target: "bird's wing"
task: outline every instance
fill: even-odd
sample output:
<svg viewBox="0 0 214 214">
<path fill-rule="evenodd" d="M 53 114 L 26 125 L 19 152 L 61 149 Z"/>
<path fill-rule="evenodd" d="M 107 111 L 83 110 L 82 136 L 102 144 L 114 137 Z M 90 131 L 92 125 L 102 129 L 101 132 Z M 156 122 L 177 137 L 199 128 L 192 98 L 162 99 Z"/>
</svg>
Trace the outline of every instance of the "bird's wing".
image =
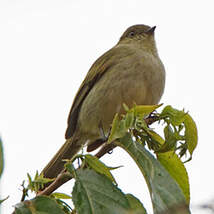
<svg viewBox="0 0 214 214">
<path fill-rule="evenodd" d="M 80 87 L 76 95 L 74 100 L 69 114 L 68 121 L 67 120 L 68 126 L 65 134 L 65 138 L 68 139 L 73 136 L 74 132 L 75 131 L 78 118 L 78 115 L 82 104 L 84 100 L 90 91 L 91 89 L 99 80 L 111 67 L 120 62 L 121 59 L 125 59 L 125 57 L 132 55 L 135 51 L 126 46 L 122 46 L 118 45 L 108 51 L 98 58 L 91 67 Z"/>
</svg>

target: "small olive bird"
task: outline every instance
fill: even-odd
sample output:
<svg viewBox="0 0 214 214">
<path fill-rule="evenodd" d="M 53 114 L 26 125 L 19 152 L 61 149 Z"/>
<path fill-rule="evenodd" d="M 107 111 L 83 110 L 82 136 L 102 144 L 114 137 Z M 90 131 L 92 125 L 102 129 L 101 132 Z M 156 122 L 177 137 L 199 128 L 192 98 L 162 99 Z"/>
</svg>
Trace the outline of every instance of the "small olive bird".
<svg viewBox="0 0 214 214">
<path fill-rule="evenodd" d="M 155 27 L 150 27 L 146 25 L 135 25 L 130 27 L 124 32 L 119 41 L 114 47 L 105 53 L 95 61 L 88 72 L 77 93 L 70 111 L 67 123 L 68 125 L 65 135 L 66 141 L 53 158 L 43 170 L 44 177 L 53 178 L 57 176 L 62 170 L 64 166 L 63 159 L 72 159 L 81 149 L 84 145 L 88 145 L 87 150 L 90 151 L 94 150 L 106 141 L 106 137 L 110 130 L 112 121 L 116 113 L 125 114 L 123 103 L 132 108 L 133 104 L 142 105 L 150 105 L 158 103 L 163 93 L 165 84 L 165 69 L 159 57 L 156 46 L 154 36 Z"/>
</svg>

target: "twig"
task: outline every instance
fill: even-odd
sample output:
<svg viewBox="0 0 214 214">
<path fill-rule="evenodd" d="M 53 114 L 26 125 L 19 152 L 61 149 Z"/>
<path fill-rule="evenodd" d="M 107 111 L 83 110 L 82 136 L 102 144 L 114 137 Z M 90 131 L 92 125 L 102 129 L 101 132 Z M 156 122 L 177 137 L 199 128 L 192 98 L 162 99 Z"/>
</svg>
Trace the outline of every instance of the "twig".
<svg viewBox="0 0 214 214">
<path fill-rule="evenodd" d="M 113 150 L 113 149 L 117 146 L 113 143 L 110 144 L 106 144 L 99 150 L 97 154 L 94 155 L 98 158 L 101 158 L 103 156 L 107 153 L 108 153 Z"/>
<path fill-rule="evenodd" d="M 61 170 L 63 171 L 58 175 L 56 179 L 43 190 L 38 193 L 37 196 L 42 195 L 49 195 L 54 191 L 67 182 L 73 178 L 71 174 L 67 173 L 65 170 Z M 117 146 L 113 143 L 109 144 L 106 144 L 103 146 L 101 148 L 95 155 L 99 159 L 107 153 L 108 153 L 114 149 Z M 158 120 L 158 117 L 156 116 L 152 116 L 150 115 L 149 117 L 145 119 L 145 122 L 148 124 L 146 125 L 150 125 Z"/>
<path fill-rule="evenodd" d="M 37 196 L 44 195 L 49 195 L 65 183 L 72 179 L 74 177 L 69 173 L 65 171 L 67 170 L 62 170 L 62 172 L 58 175 L 56 179 L 43 190 L 37 193 Z M 107 153 L 114 149 L 117 146 L 112 143 L 113 144 L 107 144 L 102 147 L 99 152 L 95 155 L 96 157 L 100 158 L 106 154 Z"/>
<path fill-rule="evenodd" d="M 53 182 L 49 185 L 43 190 L 37 193 L 37 196 L 43 195 L 47 195 L 47 196 L 49 195 L 62 185 L 73 178 L 73 176 L 69 173 L 64 170 L 62 170 L 62 171 Z"/>
<path fill-rule="evenodd" d="M 160 119 L 158 116 L 154 115 L 149 115 L 148 117 L 144 119 L 144 120 L 148 126 L 157 121 Z"/>
<path fill-rule="evenodd" d="M 65 183 L 72 179 L 73 177 L 70 173 L 66 172 L 65 168 L 64 170 L 61 171 L 61 172 L 54 181 L 50 184 L 43 190 L 37 193 L 37 196 L 46 195 L 48 196 L 49 195 Z M 106 144 L 94 155 L 98 158 L 100 158 L 114 149 L 117 146 L 113 143 L 109 144 Z M 148 124 L 146 125 L 150 125 L 158 120 L 158 117 L 156 116 L 152 116 L 150 115 L 149 117 L 145 119 L 145 122 Z M 11 214 L 15 214 L 15 210 L 14 212 Z M 23 197 L 22 195 L 22 201 L 23 199 L 24 195 Z"/>
</svg>

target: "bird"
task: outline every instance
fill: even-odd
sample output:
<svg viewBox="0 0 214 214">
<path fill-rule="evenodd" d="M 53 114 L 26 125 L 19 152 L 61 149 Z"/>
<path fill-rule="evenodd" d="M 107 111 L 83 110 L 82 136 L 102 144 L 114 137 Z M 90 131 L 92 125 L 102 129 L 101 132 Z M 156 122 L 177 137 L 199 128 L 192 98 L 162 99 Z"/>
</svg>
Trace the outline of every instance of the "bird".
<svg viewBox="0 0 214 214">
<path fill-rule="evenodd" d="M 110 130 L 113 119 L 116 113 L 120 115 L 125 113 L 123 104 L 131 108 L 134 104 L 141 105 L 149 105 L 158 104 L 164 91 L 165 83 L 165 68 L 158 54 L 154 35 L 156 26 L 152 27 L 142 24 L 138 24 L 130 27 L 123 33 L 116 45 L 102 55 L 93 63 L 86 76 L 79 88 L 73 102 L 67 121 L 67 129 L 65 133 L 65 142 L 53 158 L 42 171 L 44 177 L 49 178 L 55 178 L 64 168 L 64 159 L 71 159 L 85 146 L 87 146 L 87 151 L 92 151 L 98 148 L 105 142 Z"/>
</svg>

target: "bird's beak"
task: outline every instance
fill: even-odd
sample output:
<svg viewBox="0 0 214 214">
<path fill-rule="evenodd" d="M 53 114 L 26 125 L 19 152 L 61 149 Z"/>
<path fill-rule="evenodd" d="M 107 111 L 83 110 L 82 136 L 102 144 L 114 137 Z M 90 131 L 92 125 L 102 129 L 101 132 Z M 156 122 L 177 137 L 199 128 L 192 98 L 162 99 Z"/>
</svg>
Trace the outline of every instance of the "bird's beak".
<svg viewBox="0 0 214 214">
<path fill-rule="evenodd" d="M 152 35 L 153 35 L 156 28 L 156 26 L 151 27 L 149 30 L 146 31 L 147 34 Z"/>
</svg>

